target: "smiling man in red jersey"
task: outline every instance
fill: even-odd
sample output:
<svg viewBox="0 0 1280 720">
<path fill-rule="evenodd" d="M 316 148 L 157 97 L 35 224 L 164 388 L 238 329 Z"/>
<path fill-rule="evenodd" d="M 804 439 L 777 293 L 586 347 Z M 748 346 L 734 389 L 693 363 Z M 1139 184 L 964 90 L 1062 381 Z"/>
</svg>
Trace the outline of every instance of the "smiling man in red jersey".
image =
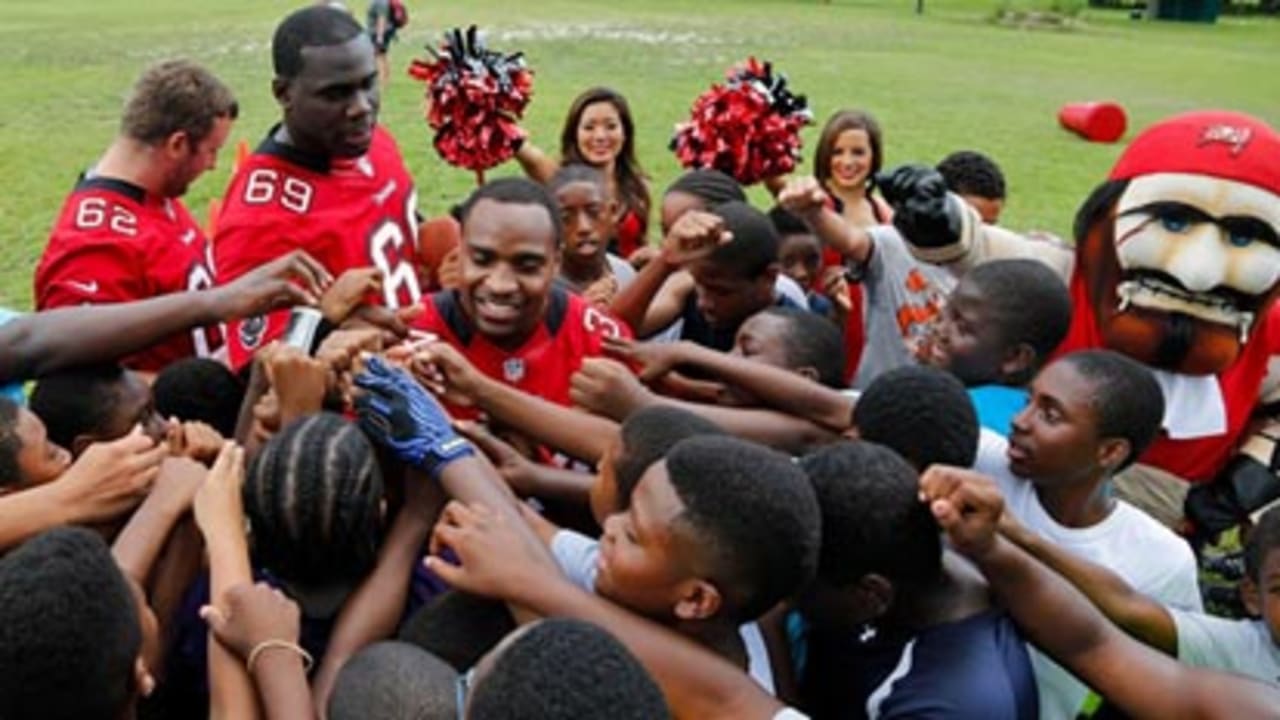
<svg viewBox="0 0 1280 720">
<path fill-rule="evenodd" d="M 349 14 L 328 6 L 310 6 L 290 14 L 277 28 L 272 45 L 275 75 L 271 88 L 282 110 L 282 119 L 236 172 L 226 195 L 214 242 L 219 283 L 225 283 L 289 251 L 301 247 L 321 262 L 336 277 L 351 268 L 375 267 L 382 271 L 381 304 L 394 309 L 414 305 L 422 298 L 416 275 L 417 192 L 393 138 L 377 122 L 380 99 L 374 49 L 368 36 Z M 255 350 L 284 333 L 288 313 L 281 312 L 232 324 L 227 338 L 233 366 L 241 366 Z"/>
<path fill-rule="evenodd" d="M 631 337 L 628 327 L 556 282 L 563 235 L 560 210 L 549 190 L 528 180 L 507 178 L 491 182 L 476 190 L 462 207 L 462 262 L 460 287 L 431 295 L 425 300 L 426 310 L 415 324 L 418 329 L 434 333 L 462 352 L 479 371 L 528 393 L 562 405 L 569 405 L 570 378 L 585 358 L 602 355 L 603 337 Z"/>
</svg>

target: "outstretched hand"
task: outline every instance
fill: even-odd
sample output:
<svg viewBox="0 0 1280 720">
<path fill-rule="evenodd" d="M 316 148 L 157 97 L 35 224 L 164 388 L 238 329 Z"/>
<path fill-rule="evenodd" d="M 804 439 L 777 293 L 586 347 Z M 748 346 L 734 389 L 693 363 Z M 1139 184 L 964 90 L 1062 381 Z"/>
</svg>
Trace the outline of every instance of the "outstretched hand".
<svg viewBox="0 0 1280 720">
<path fill-rule="evenodd" d="M 216 294 L 216 314 L 223 319 L 247 318 L 296 305 L 316 305 L 323 294 L 334 282 L 332 275 L 321 263 L 302 250 L 294 250 L 241 276 L 233 281 L 210 291 Z"/>
<path fill-rule="evenodd" d="M 979 558 L 994 546 L 1004 508 L 1002 495 L 993 481 L 974 471 L 942 465 L 932 465 L 922 474 L 920 480 L 920 499 L 928 503 L 932 514 L 946 533 L 955 549 L 973 559 Z"/>
<path fill-rule="evenodd" d="M 126 436 L 111 442 L 92 444 L 52 485 L 61 494 L 63 506 L 70 510 L 75 522 L 90 523 L 111 520 L 134 508 L 147 496 L 159 474 L 162 462 L 168 454 L 168 445 L 157 443 L 144 433 L 141 426 L 136 426 Z"/>
<path fill-rule="evenodd" d="M 468 505 L 455 500 L 446 505 L 432 534 L 430 555 L 425 560 L 427 567 L 452 586 L 463 591 L 519 603 L 524 593 L 561 574 L 549 551 L 528 528 L 514 526 L 521 521 L 517 516 L 495 512 L 481 504 L 475 503 Z M 451 550 L 460 562 L 452 563 L 439 555 L 445 549 Z"/>
<path fill-rule="evenodd" d="M 360 391 L 355 402 L 361 428 L 374 440 L 395 452 L 401 461 L 424 470 L 435 479 L 448 463 L 461 457 L 474 454 L 473 446 L 454 432 L 451 419 L 431 394 L 404 370 L 392 367 L 379 356 L 371 356 L 365 362 L 364 370 L 354 379 Z"/>
<path fill-rule="evenodd" d="M 820 182 L 812 176 L 794 178 L 787 182 L 778 195 L 778 203 L 783 209 L 799 217 L 803 217 L 826 206 L 828 195 Z"/>
<path fill-rule="evenodd" d="M 924 247 L 942 247 L 959 241 L 962 230 L 962 209 L 955 198 L 950 196 L 943 176 L 936 169 L 923 165 L 905 165 L 877 176 L 877 184 L 884 197 L 894 208 L 893 224 L 909 244 Z"/>
<path fill-rule="evenodd" d="M 272 640 L 297 643 L 300 632 L 300 611 L 298 605 L 279 590 L 259 581 L 256 585 L 243 584 L 230 587 L 218 601 L 201 607 L 199 613 L 220 644 L 242 659 L 246 659 L 255 647 Z"/>
<path fill-rule="evenodd" d="M 319 301 L 320 309 L 326 321 L 334 325 L 342 323 L 355 310 L 361 305 L 369 293 L 381 293 L 383 274 L 381 270 L 371 267 L 349 268 L 324 292 Z"/>
<path fill-rule="evenodd" d="M 596 414 L 621 422 L 634 412 L 652 403 L 653 395 L 631 372 L 623 363 L 607 358 L 589 358 L 584 360 L 580 368 L 571 378 L 570 397 L 573 404 Z"/>
<path fill-rule="evenodd" d="M 683 342 L 671 343 L 644 342 L 621 338 L 605 337 L 603 341 L 603 349 L 608 356 L 627 363 L 639 368 L 638 378 L 648 385 L 663 377 L 685 361 L 684 356 L 685 349 Z"/>
</svg>

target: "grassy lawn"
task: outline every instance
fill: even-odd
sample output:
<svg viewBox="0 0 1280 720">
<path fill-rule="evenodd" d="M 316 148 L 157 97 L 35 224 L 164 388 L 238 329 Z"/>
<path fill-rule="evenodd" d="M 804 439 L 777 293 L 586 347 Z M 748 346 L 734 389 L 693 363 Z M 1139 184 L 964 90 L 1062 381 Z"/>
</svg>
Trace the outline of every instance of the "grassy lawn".
<svg viewBox="0 0 1280 720">
<path fill-rule="evenodd" d="M 660 189 L 680 171 L 666 145 L 673 124 L 684 118 L 693 97 L 722 76 L 725 67 L 750 54 L 774 61 L 808 97 L 820 122 L 839 107 L 862 107 L 876 113 L 886 131 L 886 163 L 935 162 L 951 150 L 969 147 L 989 153 L 1003 165 L 1011 190 L 1008 225 L 1067 233 L 1077 205 L 1104 175 L 1122 147 L 1082 143 L 1056 126 L 1055 111 L 1065 101 L 1114 98 L 1128 109 L 1132 129 L 1174 112 L 1203 107 L 1237 108 L 1280 125 L 1280 20 L 1225 18 L 1212 27 L 1132 21 L 1123 13 L 1086 11 L 1081 28 L 1068 32 L 1015 29 L 989 23 L 997 0 L 926 0 L 926 15 L 914 15 L 914 0 L 732 0 L 646 0 L 627 4 L 584 0 L 410 2 L 411 20 L 392 56 L 401 69 L 446 27 L 475 22 L 488 31 L 492 47 L 525 51 L 538 76 L 527 125 L 542 146 L 552 147 L 569 100 L 588 85 L 610 84 L 628 95 L 636 115 L 640 159 Z M 255 144 L 278 114 L 269 92 L 269 39 L 276 22 L 296 3 L 260 0 L 180 1 L 74 0 L 40 3 L 9 0 L 0 6 L 0 179 L 8 189 L 0 197 L 0 305 L 30 306 L 30 279 L 52 221 L 76 174 L 95 159 L 114 134 L 121 101 L 140 69 L 153 60 L 184 54 L 206 64 L 237 90 L 243 110 L 220 167 L 195 185 L 187 201 L 198 214 L 225 187 L 236 142 Z M 383 119 L 398 138 L 419 185 L 425 211 L 436 214 L 470 190 L 472 175 L 444 165 L 435 155 L 420 117 L 419 86 L 399 72 L 383 97 Z M 816 126 L 805 135 L 809 151 L 817 137 Z"/>
</svg>

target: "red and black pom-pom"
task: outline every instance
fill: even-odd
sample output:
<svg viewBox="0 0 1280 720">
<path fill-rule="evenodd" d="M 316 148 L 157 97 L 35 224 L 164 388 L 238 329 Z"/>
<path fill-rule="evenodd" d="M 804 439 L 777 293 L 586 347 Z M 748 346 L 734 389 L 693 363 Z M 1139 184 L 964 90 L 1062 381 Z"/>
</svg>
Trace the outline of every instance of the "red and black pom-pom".
<svg viewBox="0 0 1280 720">
<path fill-rule="evenodd" d="M 685 168 L 711 168 L 725 172 L 744 184 L 751 184 L 769 177 L 791 172 L 799 161 L 801 144 L 800 129 L 812 122 L 812 114 L 803 95 L 795 95 L 788 89 L 785 75 L 774 74 L 770 63 L 757 61 L 753 56 L 743 64 L 730 70 L 725 85 L 717 84 L 694 101 L 689 122 L 678 124 L 670 147 Z"/>
<path fill-rule="evenodd" d="M 430 59 L 414 59 L 408 74 L 425 83 L 428 105 L 426 120 L 435 133 L 433 144 L 440 156 L 449 164 L 479 173 L 512 158 L 526 135 L 517 124 L 531 98 L 533 73 L 526 65 L 522 53 L 506 55 L 486 48 L 474 25 L 464 31 L 457 29 L 447 32 L 439 49 L 428 47 Z"/>
</svg>

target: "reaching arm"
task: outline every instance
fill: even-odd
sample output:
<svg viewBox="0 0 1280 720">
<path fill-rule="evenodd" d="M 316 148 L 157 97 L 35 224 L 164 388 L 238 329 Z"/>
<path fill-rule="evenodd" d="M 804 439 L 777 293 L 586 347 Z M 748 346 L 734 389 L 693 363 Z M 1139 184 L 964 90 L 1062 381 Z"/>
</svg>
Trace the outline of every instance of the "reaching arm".
<svg viewBox="0 0 1280 720">
<path fill-rule="evenodd" d="M 609 631 L 631 651 L 659 684 L 675 717 L 704 719 L 737 718 L 767 720 L 784 707 L 739 669 L 675 633 L 575 587 L 561 576 L 545 546 L 516 527 L 523 522 L 514 522 L 481 506 L 454 503 L 448 505 L 433 535 L 433 549 L 452 548 L 462 562 L 457 566 L 433 555 L 427 565 L 453 586 L 478 594 L 500 598 L 543 615 L 572 617 L 591 622 Z"/>
<path fill-rule="evenodd" d="M 589 504 L 590 491 L 594 480 L 593 475 L 548 466 L 531 461 L 506 442 L 490 433 L 483 425 L 469 421 L 461 421 L 454 424 L 457 431 L 478 446 L 494 465 L 505 482 L 520 497 L 535 497 L 563 502 L 585 507 Z"/>
<path fill-rule="evenodd" d="M 167 448 L 144 435 L 140 427 L 135 427 L 127 436 L 111 442 L 93 444 L 54 482 L 0 497 L 0 552 L 13 547 L 45 530 L 60 524 L 79 524 L 113 520 L 135 507 L 144 499 L 158 476 Z"/>
<path fill-rule="evenodd" d="M 147 498 L 132 516 L 112 545 L 112 552 L 120 568 L 141 587 L 147 587 L 152 568 L 166 541 L 177 522 L 190 508 L 196 492 L 207 475 L 206 467 L 190 459 L 170 457 L 163 462 L 155 485 Z"/>
<path fill-rule="evenodd" d="M 227 443 L 196 496 L 194 508 L 197 523 L 205 540 L 209 561 L 211 605 L 222 604 L 233 586 L 252 585 L 241 493 L 244 475 L 244 451 L 232 443 Z M 217 720 L 245 718 L 251 720 L 259 716 L 252 680 L 240 660 L 210 632 L 208 647 L 208 666 L 210 693 L 210 717 Z"/>
<path fill-rule="evenodd" d="M 621 421 L 637 410 L 653 404 L 664 404 L 680 408 L 709 419 L 730 433 L 791 452 L 799 452 L 834 439 L 834 434 L 804 419 L 770 410 L 733 408 L 687 402 L 656 395 L 643 386 L 624 364 L 608 358 L 593 358 L 584 361 L 580 370 L 572 378 L 571 396 L 575 404 L 592 412 Z"/>
<path fill-rule="evenodd" d="M 692 278 L 686 273 L 676 273 L 679 269 L 707 256 L 719 246 L 732 241 L 732 235 L 725 227 L 723 219 L 711 213 L 693 210 L 680 217 L 663 240 L 660 251 L 614 299 L 610 307 L 611 313 L 628 323 L 637 336 L 646 336 L 659 331 L 671 324 L 678 316 L 690 292 L 694 291 Z"/>
<path fill-rule="evenodd" d="M 300 612 L 297 605 L 278 590 L 264 583 L 253 585 L 245 583 L 236 585 L 218 597 L 219 604 L 205 606 L 200 612 L 217 640 L 216 644 L 245 662 L 254 682 L 268 720 L 312 720 L 316 718 L 306 680 L 307 657 L 297 644 L 300 632 Z"/>
<path fill-rule="evenodd" d="M 534 144 L 525 140 L 516 153 L 516 158 L 522 169 L 529 178 L 540 184 L 546 184 L 560 167 L 559 163 L 549 156 Z"/>
<path fill-rule="evenodd" d="M 840 392 L 826 387 L 794 372 L 714 350 L 686 341 L 670 344 L 645 344 L 626 340 L 606 339 L 606 348 L 610 354 L 642 365 L 641 380 L 651 380 L 677 366 L 690 365 L 696 366 L 745 391 L 765 405 L 841 433 L 851 426 L 853 399 Z"/>
<path fill-rule="evenodd" d="M 146 348 L 174 333 L 236 317 L 245 317 L 296 304 L 314 304 L 332 279 L 317 261 L 297 250 L 259 268 L 226 285 L 203 291 L 178 293 L 132 302 L 105 305 L 62 308 L 20 317 L 0 327 L 0 382 L 39 377 L 67 367 L 114 359 Z"/>
<path fill-rule="evenodd" d="M 629 325 L 638 337 L 648 336 L 670 325 L 679 315 L 686 293 L 693 288 L 689 276 L 678 274 L 679 266 L 668 261 L 663 253 L 659 253 L 644 266 L 628 285 L 615 295 L 609 307 L 611 313 Z"/>
<path fill-rule="evenodd" d="M 820 240 L 851 260 L 860 263 L 866 262 L 872 250 L 873 242 L 870 235 L 865 229 L 848 222 L 826 204 L 829 196 L 815 177 L 800 177 L 790 180 L 778 195 L 779 204 L 803 220 Z"/>
<path fill-rule="evenodd" d="M 1280 717 L 1280 694 L 1275 689 L 1239 677 L 1191 668 L 1130 638 L 1113 625 L 1078 590 L 995 531 L 1004 504 L 994 484 L 979 476 L 949 468 L 931 467 L 921 478 L 922 494 L 955 548 L 970 558 L 984 574 L 996 596 L 1032 642 L 1128 714 L 1139 717 L 1224 718 Z"/>
</svg>

